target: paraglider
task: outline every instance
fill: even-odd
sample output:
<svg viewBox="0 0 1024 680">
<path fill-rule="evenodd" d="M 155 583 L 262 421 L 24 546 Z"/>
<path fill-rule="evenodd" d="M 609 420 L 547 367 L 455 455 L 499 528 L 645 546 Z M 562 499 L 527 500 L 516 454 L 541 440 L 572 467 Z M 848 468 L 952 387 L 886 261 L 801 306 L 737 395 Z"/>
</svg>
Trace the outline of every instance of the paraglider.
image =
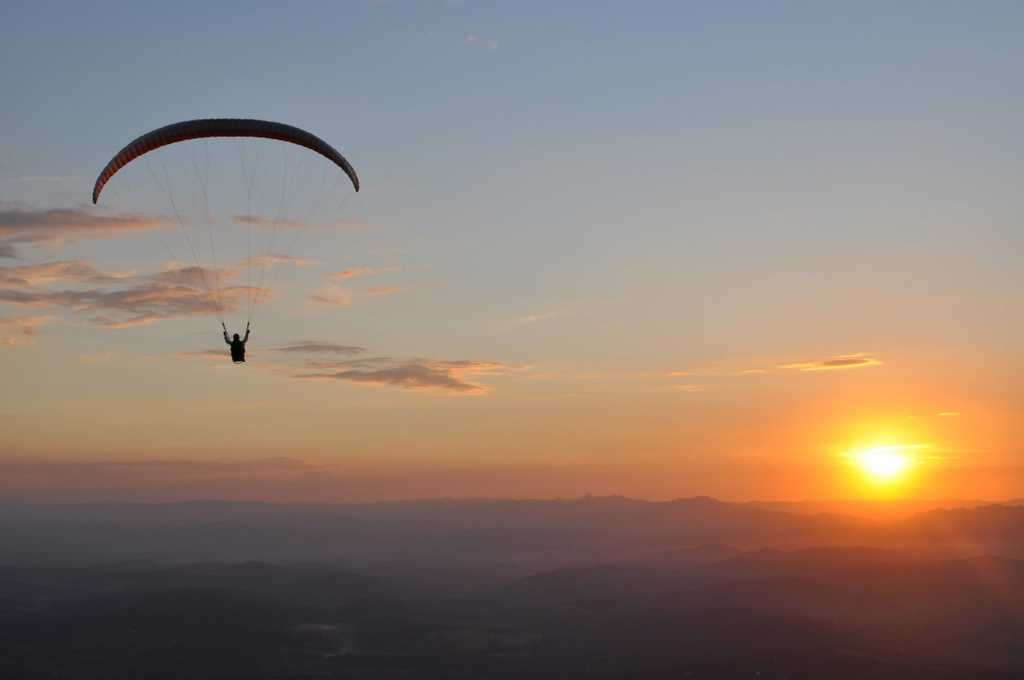
<svg viewBox="0 0 1024 680">
<path fill-rule="evenodd" d="M 245 346 L 250 336 L 250 327 L 247 325 L 244 338 L 240 338 L 238 333 L 233 334 L 233 338 L 229 339 L 226 325 L 222 323 L 224 340 L 230 347 L 231 356 L 233 363 L 245 363 Z"/>
<path fill-rule="evenodd" d="M 278 141 L 308 149 L 342 170 L 357 193 L 361 187 L 354 167 L 336 149 L 319 137 L 303 129 L 282 123 L 255 119 L 213 118 L 183 121 L 155 129 L 134 139 L 111 158 L 96 179 L 92 194 L 92 204 L 97 204 L 106 186 L 118 172 L 141 156 L 165 147 L 183 142 L 213 138 L 249 138 Z M 258 303 L 267 262 L 273 262 L 275 255 L 269 251 L 273 244 L 273 232 L 263 258 L 252 256 L 251 232 L 249 236 L 249 255 L 245 261 L 247 279 L 251 282 L 253 262 L 262 262 L 259 285 L 255 287 L 250 282 L 245 287 L 249 309 L 244 339 L 236 333 L 230 340 L 222 314 L 225 308 L 221 300 L 221 287 L 217 280 L 217 262 L 207 194 L 208 176 L 200 173 L 193 152 L 192 165 L 201 184 L 204 212 L 204 218 L 209 234 L 214 268 L 212 272 L 213 291 L 206 279 L 208 270 L 199 265 L 194 239 L 190 239 L 174 197 L 169 175 L 163 183 L 154 174 L 154 179 L 166 192 L 187 244 L 208 294 L 216 299 L 215 306 L 221 318 L 224 340 L 231 348 L 232 361 L 239 364 L 245 362 L 245 345 L 249 338 L 253 302 Z M 273 220 L 258 218 L 250 213 L 247 199 L 246 212 L 232 216 L 232 222 L 249 226 L 263 224 L 272 225 L 275 232 L 281 223 L 295 226 L 280 215 L 286 191 L 290 185 L 286 161 L 281 182 L 281 200 Z M 253 182 L 246 169 L 246 195 L 252 194 Z M 246 160 L 243 145 L 241 159 L 244 167 Z"/>
</svg>

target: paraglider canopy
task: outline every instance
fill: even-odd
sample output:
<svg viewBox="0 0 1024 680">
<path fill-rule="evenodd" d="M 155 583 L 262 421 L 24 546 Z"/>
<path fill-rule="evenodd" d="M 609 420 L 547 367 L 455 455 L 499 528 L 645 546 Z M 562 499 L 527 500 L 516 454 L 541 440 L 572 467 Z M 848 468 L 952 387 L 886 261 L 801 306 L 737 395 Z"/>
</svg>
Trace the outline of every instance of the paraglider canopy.
<svg viewBox="0 0 1024 680">
<path fill-rule="evenodd" d="M 120 169 L 135 159 L 149 152 L 168 145 L 189 140 L 218 137 L 246 137 L 278 140 L 302 146 L 323 156 L 342 169 L 350 179 L 355 190 L 359 192 L 359 179 L 353 167 L 336 149 L 315 135 L 299 128 L 281 123 L 252 119 L 198 119 L 171 124 L 149 132 L 132 141 L 114 156 L 103 169 L 95 183 L 92 196 L 93 204 L 97 203 L 105 185 Z"/>
</svg>

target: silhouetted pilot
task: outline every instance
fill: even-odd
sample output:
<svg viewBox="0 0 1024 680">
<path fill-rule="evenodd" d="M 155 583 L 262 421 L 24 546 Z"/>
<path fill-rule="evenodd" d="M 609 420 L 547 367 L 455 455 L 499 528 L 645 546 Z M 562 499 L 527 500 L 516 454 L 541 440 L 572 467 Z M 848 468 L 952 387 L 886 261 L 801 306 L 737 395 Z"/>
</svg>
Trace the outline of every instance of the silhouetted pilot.
<svg viewBox="0 0 1024 680">
<path fill-rule="evenodd" d="M 229 339 L 226 327 L 222 322 L 223 333 L 225 342 L 230 346 L 232 361 L 236 363 L 241 362 L 245 362 L 245 344 L 249 338 L 250 332 L 249 326 L 247 323 L 245 337 L 241 339 L 238 333 L 233 334 L 233 339 Z"/>
</svg>

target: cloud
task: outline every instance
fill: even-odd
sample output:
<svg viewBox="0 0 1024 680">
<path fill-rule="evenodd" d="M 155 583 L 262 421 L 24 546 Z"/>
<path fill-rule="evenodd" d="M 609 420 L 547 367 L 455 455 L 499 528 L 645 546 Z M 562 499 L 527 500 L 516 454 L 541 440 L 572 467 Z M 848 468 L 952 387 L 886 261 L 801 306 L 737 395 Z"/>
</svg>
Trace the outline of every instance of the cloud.
<svg viewBox="0 0 1024 680">
<path fill-rule="evenodd" d="M 9 246 L 18 243 L 32 243 L 73 238 L 109 238 L 131 232 L 160 228 L 168 224 L 164 218 L 155 218 L 136 213 L 108 214 L 89 208 L 69 208 L 40 210 L 24 208 L 8 203 L 0 203 L 0 245 Z"/>
<path fill-rule="evenodd" d="M 282 218 L 277 219 L 269 218 L 253 214 L 240 214 L 232 216 L 231 221 L 236 224 L 264 227 L 283 228 L 299 228 L 308 226 L 306 223 Z"/>
<path fill-rule="evenodd" d="M 692 393 L 702 392 L 706 391 L 706 387 L 702 385 L 688 384 L 676 384 L 668 386 L 670 389 L 681 392 Z"/>
<path fill-rule="evenodd" d="M 403 363 L 393 358 L 384 356 L 377 356 L 375 357 L 367 357 L 356 359 L 329 361 L 308 361 L 305 365 L 309 368 L 321 371 L 335 371 L 343 369 L 366 369 L 373 370 L 390 367 Z"/>
<path fill-rule="evenodd" d="M 415 359 L 388 366 L 380 366 L 369 368 L 357 368 L 350 366 L 342 370 L 297 375 L 296 377 L 306 379 L 331 379 L 378 385 L 387 385 L 410 389 L 438 390 L 470 395 L 478 395 L 487 391 L 487 387 L 467 381 L 466 375 L 489 373 L 507 370 L 508 366 L 499 362 L 466 360 L 440 361 L 424 359 Z M 383 358 L 376 361 L 382 362 Z"/>
<path fill-rule="evenodd" d="M 275 352 L 290 353 L 332 354 L 353 355 L 360 354 L 366 350 L 362 347 L 307 340 L 303 340 L 270 349 Z"/>
<path fill-rule="evenodd" d="M 105 273 L 98 270 L 89 263 L 78 260 L 66 260 L 27 265 L 0 268 L 0 286 L 12 287 L 46 285 L 56 283 L 115 283 L 131 278 L 134 273 Z"/>
<path fill-rule="evenodd" d="M 0 346 L 14 346 L 32 344 L 40 326 L 50 322 L 53 318 L 49 316 L 9 316 L 0 318 Z"/>
<path fill-rule="evenodd" d="M 952 411 L 944 411 L 937 413 L 937 416 L 942 417 L 957 417 L 961 415 L 960 412 Z"/>
<path fill-rule="evenodd" d="M 344 307 L 350 306 L 354 303 L 353 293 L 337 284 L 363 277 L 389 272 L 398 271 L 398 266 L 376 268 L 360 266 L 351 267 L 327 275 L 327 284 L 314 291 L 308 296 L 307 300 L 313 303 Z M 366 296 L 388 296 L 399 292 L 403 289 L 396 287 L 372 287 L 365 291 Z"/>
<path fill-rule="evenodd" d="M 802 371 L 814 371 L 843 370 L 883 365 L 884 362 L 865 353 L 846 354 L 821 360 L 805 362 L 799 362 L 781 365 L 780 368 Z"/>
<path fill-rule="evenodd" d="M 327 279 L 334 281 L 339 281 L 357 278 L 375 273 L 373 269 L 369 267 L 351 267 L 329 275 Z"/>
<path fill-rule="evenodd" d="M 260 303 L 270 298 L 270 290 L 256 287 L 221 285 L 233 274 L 228 270 L 213 270 L 196 267 L 168 268 L 163 271 L 143 277 L 104 274 L 83 263 L 72 263 L 76 266 L 46 270 L 32 271 L 38 281 L 49 281 L 59 276 L 61 282 L 81 282 L 114 284 L 115 289 L 92 288 L 51 290 L 32 287 L 7 289 L 0 287 L 0 302 L 27 307 L 61 308 L 74 312 L 95 314 L 91 320 L 94 324 L 110 328 L 122 328 L 147 324 L 166 319 L 222 314 L 237 311 L 243 296 L 251 295 L 256 303 Z"/>
<path fill-rule="evenodd" d="M 370 226 L 356 220 L 343 218 L 324 221 L 312 222 L 293 220 L 285 218 L 275 219 L 253 214 L 239 214 L 231 216 L 231 221 L 236 224 L 279 229 L 294 229 L 312 227 L 323 227 L 345 229 L 364 229 Z"/>
<path fill-rule="evenodd" d="M 498 49 L 500 43 L 495 39 L 485 39 L 473 34 L 469 34 L 464 38 L 464 43 L 470 45 L 479 46 L 492 51 Z"/>
<path fill-rule="evenodd" d="M 0 244 L 0 258 L 14 259 L 18 259 L 14 246 L 10 244 Z"/>
<path fill-rule="evenodd" d="M 226 284 L 228 280 L 237 274 L 237 268 L 221 268 L 216 270 L 209 268 L 191 265 L 186 265 L 176 262 L 166 263 L 160 272 L 148 275 L 144 279 L 154 283 L 172 285 L 198 287 L 221 286 Z"/>
<path fill-rule="evenodd" d="M 339 272 L 333 273 L 328 276 L 328 280 L 334 282 L 339 282 L 367 276 L 398 271 L 399 267 L 395 266 L 375 268 L 360 266 L 358 267 L 349 267 Z"/>
<path fill-rule="evenodd" d="M 435 391 L 466 395 L 478 395 L 487 392 L 489 388 L 471 380 L 470 376 L 503 373 L 525 369 L 525 366 L 511 366 L 502 362 L 471 360 L 397 359 L 386 356 L 360 357 L 367 350 L 362 347 L 319 340 L 300 340 L 269 348 L 268 352 L 279 354 L 285 362 L 267 364 L 260 361 L 259 366 L 296 379 L 329 381 L 337 380 L 366 385 L 389 386 L 412 390 Z M 220 360 L 226 356 L 226 350 L 207 349 L 174 353 L 177 358 L 188 359 L 202 358 Z"/>
<path fill-rule="evenodd" d="M 107 310 L 127 313 L 136 317 L 169 318 L 175 316 L 188 316 L 196 314 L 208 314 L 218 311 L 218 306 L 213 294 L 201 292 L 187 286 L 171 286 L 150 284 L 117 291 L 87 290 L 31 291 L 0 291 L 0 302 L 35 307 L 64 307 L 79 311 L 94 311 Z"/>
<path fill-rule="evenodd" d="M 257 267 L 270 267 L 281 264 L 290 264 L 294 266 L 302 268 L 315 265 L 317 261 L 312 259 L 281 254 L 268 254 L 261 256 L 255 256 L 248 259 L 247 263 L 252 266 Z"/>
<path fill-rule="evenodd" d="M 347 291 L 335 286 L 328 286 L 315 291 L 308 296 L 308 300 L 313 303 L 344 307 L 352 305 L 352 297 Z"/>
<path fill-rule="evenodd" d="M 667 377 L 685 377 L 693 375 L 692 371 L 676 370 L 675 371 L 671 371 L 667 373 Z"/>
</svg>

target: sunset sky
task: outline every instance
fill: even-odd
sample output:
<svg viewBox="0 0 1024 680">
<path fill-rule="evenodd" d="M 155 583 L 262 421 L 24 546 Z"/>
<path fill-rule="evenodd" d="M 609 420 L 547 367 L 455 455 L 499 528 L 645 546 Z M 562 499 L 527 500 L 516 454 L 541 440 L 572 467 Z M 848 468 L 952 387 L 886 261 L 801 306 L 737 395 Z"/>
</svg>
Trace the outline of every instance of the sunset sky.
<svg viewBox="0 0 1024 680">
<path fill-rule="evenodd" d="M 1024 88 L 1024 5 L 1017 2 L 800 3 L 366 2 L 320 3 L 3 3 L 0 18 L 0 396 L 0 500 L 175 499 L 356 500 L 444 496 L 548 497 L 619 493 L 649 499 L 705 494 L 728 499 L 935 498 L 1003 499 L 1024 496 L 1024 305 Z M 141 159 L 113 179 L 96 209 L 90 202 L 93 181 L 110 157 L 137 135 L 171 122 L 202 117 L 251 117 L 286 122 L 314 132 L 341 150 L 361 174 L 360 194 L 308 151 L 279 144 L 198 142 Z M 247 317 L 249 236 L 278 260 L 266 269 L 246 366 L 232 366 L 206 291 L 183 269 L 197 261 L 228 290 L 227 325 L 237 331 Z M 268 229 L 237 216 L 272 217 L 284 168 L 293 180 L 290 209 L 305 228 L 282 227 L 277 245 L 264 247 Z M 215 267 L 200 209 L 199 166 L 214 205 Z M 159 179 L 177 181 L 176 201 L 200 251 L 195 259 Z M 262 183 L 254 206 L 238 190 L 254 167 Z"/>
</svg>

